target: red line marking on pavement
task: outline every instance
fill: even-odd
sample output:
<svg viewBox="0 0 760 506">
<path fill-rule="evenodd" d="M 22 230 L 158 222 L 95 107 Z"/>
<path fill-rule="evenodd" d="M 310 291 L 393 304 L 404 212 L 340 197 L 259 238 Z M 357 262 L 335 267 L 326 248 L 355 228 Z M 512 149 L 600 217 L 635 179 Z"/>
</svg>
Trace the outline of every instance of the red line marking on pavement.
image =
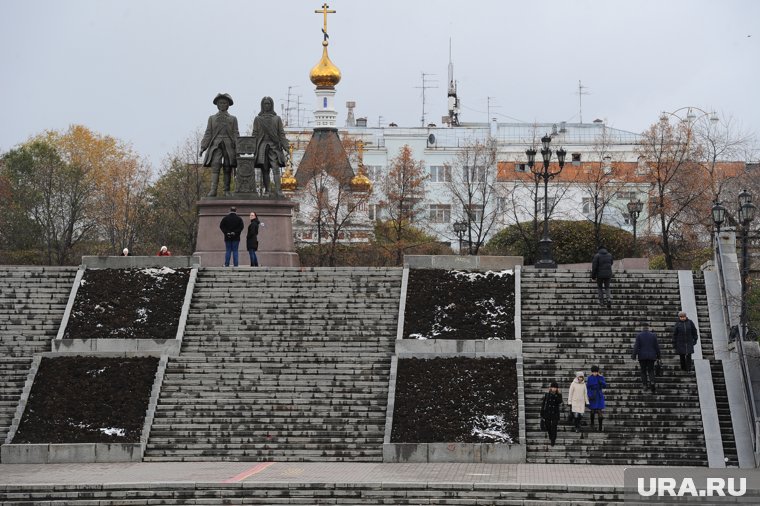
<svg viewBox="0 0 760 506">
<path fill-rule="evenodd" d="M 262 471 L 273 464 L 275 462 L 264 462 L 255 465 L 243 472 L 222 482 L 225 483 L 234 483 L 239 482 L 253 475 Z"/>
</svg>

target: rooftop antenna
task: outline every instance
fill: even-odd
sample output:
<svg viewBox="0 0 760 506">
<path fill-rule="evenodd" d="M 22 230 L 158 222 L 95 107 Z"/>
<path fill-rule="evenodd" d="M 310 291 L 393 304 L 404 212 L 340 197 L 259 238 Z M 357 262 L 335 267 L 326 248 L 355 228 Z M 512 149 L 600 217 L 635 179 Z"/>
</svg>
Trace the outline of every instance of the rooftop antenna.
<svg viewBox="0 0 760 506">
<path fill-rule="evenodd" d="M 379 115 L 378 118 L 378 127 L 382 127 L 383 126 L 382 124 L 384 121 L 384 117 L 381 115 Z"/>
<path fill-rule="evenodd" d="M 581 81 L 579 79 L 578 84 L 578 91 L 577 93 L 579 97 L 579 117 L 581 125 L 583 123 L 582 118 L 582 96 L 584 95 L 588 95 L 589 93 L 583 90 L 587 89 L 587 87 L 582 85 Z"/>
<path fill-rule="evenodd" d="M 496 105 L 491 105 L 492 99 L 493 101 L 495 97 L 493 97 L 487 96 L 487 123 L 491 122 L 493 118 L 492 119 L 491 114 L 490 112 L 492 108 L 497 108 L 501 106 Z"/>
<path fill-rule="evenodd" d="M 449 43 L 449 53 L 448 76 L 448 104 L 449 122 L 451 126 L 459 126 L 458 114 L 460 105 L 456 89 L 456 82 L 453 76 L 453 64 L 451 54 L 451 37 Z"/>
<path fill-rule="evenodd" d="M 426 119 L 426 113 L 425 109 L 426 103 L 425 101 L 426 89 L 431 88 L 437 88 L 437 85 L 431 85 L 431 83 L 437 82 L 433 80 L 427 78 L 436 74 L 432 74 L 421 72 L 422 80 L 422 86 L 417 88 L 422 88 L 422 107 L 421 126 L 424 127 L 426 126 L 425 117 Z"/>
</svg>

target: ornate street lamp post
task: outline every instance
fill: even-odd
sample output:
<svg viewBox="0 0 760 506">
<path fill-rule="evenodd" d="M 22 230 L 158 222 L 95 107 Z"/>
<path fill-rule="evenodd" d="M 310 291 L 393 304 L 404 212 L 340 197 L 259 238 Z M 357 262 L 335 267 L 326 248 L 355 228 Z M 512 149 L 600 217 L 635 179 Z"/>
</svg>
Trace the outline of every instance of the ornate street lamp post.
<svg viewBox="0 0 760 506">
<path fill-rule="evenodd" d="M 742 327 L 742 334 L 746 340 L 748 328 L 748 301 L 749 277 L 750 263 L 748 247 L 750 226 L 755 216 L 756 207 L 752 202 L 752 196 L 747 190 L 743 190 L 739 195 L 738 220 L 742 228 L 741 242 L 742 254 L 742 283 L 741 287 L 742 291 L 740 323 Z"/>
<path fill-rule="evenodd" d="M 459 255 L 463 254 L 462 253 L 462 242 L 464 234 L 467 229 L 467 223 L 463 221 L 458 221 L 453 224 L 454 230 L 458 237 L 459 241 Z"/>
<path fill-rule="evenodd" d="M 643 203 L 637 199 L 636 201 L 632 200 L 627 203 L 627 207 L 631 221 L 632 221 L 633 229 L 634 254 L 638 254 L 637 243 L 637 221 L 643 209 Z"/>
<path fill-rule="evenodd" d="M 552 256 L 552 242 L 549 235 L 548 222 L 548 181 L 562 172 L 564 166 L 566 151 L 562 148 L 556 151 L 559 169 L 555 171 L 550 171 L 550 163 L 552 152 L 550 148 L 551 138 L 548 134 L 542 138 L 542 148 L 541 153 L 543 160 L 542 166 L 534 169 L 536 150 L 532 148 L 525 151 L 528 158 L 528 166 L 536 178 L 544 179 L 544 218 L 543 235 L 539 243 L 539 258 L 534 267 L 541 268 L 556 268 L 557 265 Z"/>
</svg>

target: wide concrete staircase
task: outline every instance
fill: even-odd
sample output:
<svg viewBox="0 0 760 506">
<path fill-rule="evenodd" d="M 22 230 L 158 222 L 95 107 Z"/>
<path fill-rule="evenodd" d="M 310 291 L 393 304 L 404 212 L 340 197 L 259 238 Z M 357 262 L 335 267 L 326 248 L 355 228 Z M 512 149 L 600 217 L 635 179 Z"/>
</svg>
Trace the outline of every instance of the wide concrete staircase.
<svg viewBox="0 0 760 506">
<path fill-rule="evenodd" d="M 0 444 L 4 441 L 19 401 L 23 386 L 34 354 L 51 350 L 51 340 L 56 337 L 77 270 L 75 267 L 0 266 Z"/>
<path fill-rule="evenodd" d="M 703 274 L 695 275 L 694 282 L 695 296 L 697 307 L 700 336 L 703 358 L 709 360 L 720 428 L 726 466 L 738 467 L 738 457 L 735 438 L 733 429 L 726 385 L 722 362 L 715 358 L 709 315 L 708 304 L 705 282 Z"/>
<path fill-rule="evenodd" d="M 707 460 L 695 372 L 682 372 L 672 346 L 671 332 L 680 304 L 677 272 L 617 271 L 612 283 L 613 304 L 609 309 L 598 305 L 596 283 L 591 281 L 588 271 L 542 271 L 526 268 L 522 278 L 522 329 L 524 364 L 527 437 L 527 461 L 535 463 L 576 463 L 638 465 L 707 465 Z M 564 401 L 575 371 L 583 370 L 590 375 L 590 366 L 600 365 L 608 384 L 603 433 L 589 426 L 583 427 L 583 437 L 562 423 L 556 446 L 550 446 L 545 433 L 539 430 L 539 415 L 541 399 L 551 381 L 558 380 Z M 642 390 L 637 362 L 631 359 L 632 345 L 641 320 L 647 320 L 658 335 L 663 357 L 664 377 L 658 379 L 656 395 Z"/>
<path fill-rule="evenodd" d="M 441 505 L 445 504 L 506 506 L 525 505 L 537 506 L 542 505 L 568 506 L 625 504 L 623 487 L 577 485 L 565 486 L 518 483 L 451 483 L 444 480 L 437 482 L 406 482 L 401 481 L 354 483 L 339 482 L 317 483 L 290 481 L 277 482 L 209 483 L 156 483 L 147 488 L 144 484 L 115 483 L 106 486 L 81 484 L 73 485 L 27 485 L 22 495 L 14 485 L 6 487 L 0 484 L 0 503 L 10 506 L 51 505 L 81 506 L 168 505 L 275 504 L 414 505 Z"/>
<path fill-rule="evenodd" d="M 176 460 L 191 461 L 212 460 L 381 461 L 390 364 L 396 332 L 402 269 L 365 268 L 284 268 L 240 269 L 206 268 L 199 272 L 180 356 L 169 361 L 145 457 L 146 461 Z"/>
</svg>

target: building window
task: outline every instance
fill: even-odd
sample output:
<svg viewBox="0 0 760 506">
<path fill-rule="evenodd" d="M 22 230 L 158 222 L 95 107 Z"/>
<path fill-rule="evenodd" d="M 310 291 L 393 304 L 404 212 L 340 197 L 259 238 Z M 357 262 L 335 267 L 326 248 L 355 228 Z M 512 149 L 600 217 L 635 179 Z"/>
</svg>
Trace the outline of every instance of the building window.
<svg viewBox="0 0 760 506">
<path fill-rule="evenodd" d="M 632 223 L 631 220 L 630 214 L 626 213 L 623 213 L 622 215 L 624 220 L 624 224 L 626 225 L 630 225 Z"/>
<path fill-rule="evenodd" d="M 548 197 L 547 201 L 548 207 L 548 211 L 551 212 L 554 206 L 555 201 L 555 197 Z M 539 213 L 543 213 L 544 211 L 544 199 L 540 198 L 538 202 L 538 209 Z"/>
<path fill-rule="evenodd" d="M 634 191 L 620 191 L 615 193 L 616 199 L 628 201 L 635 200 L 636 200 L 638 194 Z"/>
<path fill-rule="evenodd" d="M 382 166 L 378 165 L 363 165 L 367 176 L 371 181 L 375 182 L 381 180 L 382 176 Z"/>
<path fill-rule="evenodd" d="M 447 204 L 430 204 L 429 209 L 429 221 L 432 223 L 450 223 L 451 206 Z"/>
<path fill-rule="evenodd" d="M 516 163 L 515 166 L 515 172 L 527 172 L 530 170 L 528 164 L 526 163 Z"/>
<path fill-rule="evenodd" d="M 507 210 L 508 209 L 509 201 L 507 197 L 497 197 L 497 211 L 499 212 L 503 212 Z"/>
<path fill-rule="evenodd" d="M 584 215 L 589 216 L 593 216 L 594 212 L 594 203 L 592 198 L 582 198 L 582 211 Z"/>
<path fill-rule="evenodd" d="M 375 221 L 379 219 L 380 219 L 380 211 L 381 207 L 380 204 L 369 204 L 367 208 L 368 210 L 368 219 L 371 221 Z"/>
<path fill-rule="evenodd" d="M 469 215 L 469 221 L 477 223 L 481 222 L 483 218 L 483 205 L 476 204 L 472 204 L 472 205 L 465 207 L 465 216 Z"/>
<path fill-rule="evenodd" d="M 471 167 L 465 167 L 465 180 L 470 182 L 477 183 L 482 183 L 486 181 L 486 166 L 473 166 Z M 469 178 L 468 176 L 469 171 Z"/>
<path fill-rule="evenodd" d="M 430 182 L 451 182 L 451 168 L 448 166 L 430 166 L 429 168 Z"/>
<path fill-rule="evenodd" d="M 572 153 L 571 155 L 572 163 L 575 165 L 580 165 L 581 159 L 581 153 Z"/>
<path fill-rule="evenodd" d="M 645 175 L 648 173 L 648 169 L 646 161 L 644 157 L 640 156 L 637 161 L 637 165 L 636 174 L 639 175 Z"/>
</svg>

